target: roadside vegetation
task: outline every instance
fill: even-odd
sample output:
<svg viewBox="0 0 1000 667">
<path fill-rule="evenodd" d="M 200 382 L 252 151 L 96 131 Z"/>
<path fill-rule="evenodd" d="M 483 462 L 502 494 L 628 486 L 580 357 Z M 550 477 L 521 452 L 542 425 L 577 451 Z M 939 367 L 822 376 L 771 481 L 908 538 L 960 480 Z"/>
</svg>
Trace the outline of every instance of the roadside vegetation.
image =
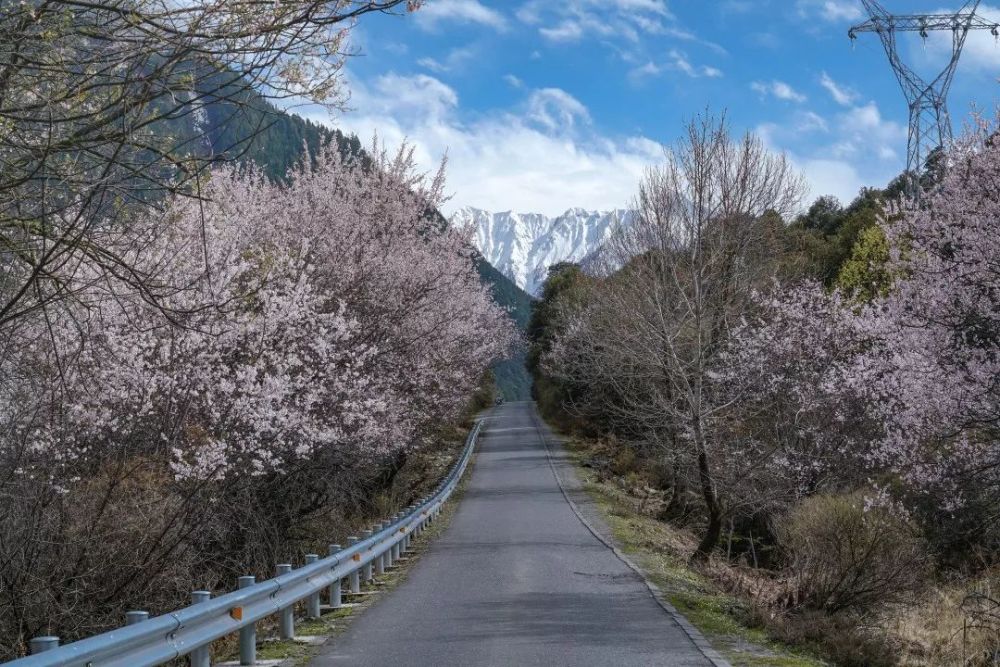
<svg viewBox="0 0 1000 667">
<path fill-rule="evenodd" d="M 653 542 L 668 558 L 689 564 L 709 589 L 723 596 L 703 609 L 704 595 L 690 609 L 693 620 L 716 625 L 720 608 L 744 626 L 842 665 L 994 665 L 1000 658 L 1000 521 L 1000 446 L 998 442 L 1000 355 L 1000 274 L 997 270 L 1000 155 L 990 123 L 982 121 L 946 155 L 936 153 L 921 179 L 921 199 L 907 197 L 906 176 L 882 190 L 865 190 L 847 207 L 824 197 L 800 215 L 801 181 L 783 157 L 769 153 L 756 136 L 731 137 L 724 120 L 707 116 L 694 120 L 662 166 L 650 170 L 638 189 L 635 223 L 619 230 L 595 262 L 553 267 L 529 329 L 536 396 L 545 416 L 581 441 L 600 494 L 631 507 L 637 518 L 620 527 L 633 540 L 656 520 L 665 526 Z"/>
</svg>

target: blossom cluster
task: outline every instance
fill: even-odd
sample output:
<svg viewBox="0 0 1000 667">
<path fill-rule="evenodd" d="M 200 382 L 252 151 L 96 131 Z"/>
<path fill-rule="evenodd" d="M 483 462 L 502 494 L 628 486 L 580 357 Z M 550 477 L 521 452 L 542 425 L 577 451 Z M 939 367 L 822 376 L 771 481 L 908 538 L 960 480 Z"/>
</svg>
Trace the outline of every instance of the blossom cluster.
<svg viewBox="0 0 1000 667">
<path fill-rule="evenodd" d="M 889 270 L 897 279 L 887 294 L 863 305 L 847 303 L 811 284 L 777 292 L 777 296 L 765 299 L 763 316 L 742 328 L 731 342 L 725 381 L 751 403 L 780 398 L 791 402 L 800 440 L 793 456 L 774 457 L 779 465 L 830 465 L 848 456 L 871 475 L 890 474 L 917 490 L 944 489 L 954 505 L 962 503 L 962 486 L 973 480 L 996 488 L 1000 480 L 1000 309 L 1000 148 L 984 124 L 953 147 L 942 180 L 920 201 L 890 212 L 880 224 L 892 248 Z"/>
<path fill-rule="evenodd" d="M 255 173 L 228 168 L 214 171 L 201 186 L 201 197 L 174 199 L 164 212 L 134 226 L 143 252 L 130 264 L 143 273 L 143 290 L 127 289 L 128 275 L 115 282 L 81 267 L 72 286 L 79 298 L 41 312 L 3 344 L 0 389 L 3 433 L 0 447 L 25 475 L 46 474 L 63 485 L 113 452 L 164 459 L 178 479 L 213 480 L 282 472 L 302 461 L 370 462 L 413 446 L 428 426 L 459 411 L 488 363 L 504 354 L 514 338 L 513 326 L 477 276 L 467 234 L 439 223 L 430 215 L 442 200 L 443 175 L 428 179 L 417 172 L 408 149 L 390 155 L 377 146 L 363 159 L 346 158 L 330 148 L 292 173 L 288 184 L 276 184 Z"/>
</svg>

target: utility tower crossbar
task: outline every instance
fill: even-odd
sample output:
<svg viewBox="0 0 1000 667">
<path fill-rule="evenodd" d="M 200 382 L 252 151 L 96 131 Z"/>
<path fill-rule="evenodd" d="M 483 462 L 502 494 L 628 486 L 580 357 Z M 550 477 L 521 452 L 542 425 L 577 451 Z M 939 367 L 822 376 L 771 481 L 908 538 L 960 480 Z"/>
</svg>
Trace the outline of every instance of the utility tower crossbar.
<svg viewBox="0 0 1000 667">
<path fill-rule="evenodd" d="M 968 33 L 972 30 L 990 30 L 994 37 L 1000 36 L 1000 25 L 975 14 L 981 0 L 969 0 L 958 12 L 951 14 L 914 14 L 892 15 L 885 11 L 876 0 L 862 0 L 870 18 L 866 22 L 851 28 L 848 34 L 851 40 L 856 39 L 859 33 L 874 33 L 878 34 L 908 103 L 909 111 L 909 130 L 907 160 L 907 171 L 912 187 L 916 188 L 918 175 L 933 152 L 940 147 L 948 145 L 952 138 L 952 130 L 946 100 Z M 903 32 L 917 32 L 925 40 L 931 31 L 952 30 L 952 55 L 946 67 L 932 81 L 926 81 L 901 60 L 897 49 L 896 34 Z"/>
</svg>

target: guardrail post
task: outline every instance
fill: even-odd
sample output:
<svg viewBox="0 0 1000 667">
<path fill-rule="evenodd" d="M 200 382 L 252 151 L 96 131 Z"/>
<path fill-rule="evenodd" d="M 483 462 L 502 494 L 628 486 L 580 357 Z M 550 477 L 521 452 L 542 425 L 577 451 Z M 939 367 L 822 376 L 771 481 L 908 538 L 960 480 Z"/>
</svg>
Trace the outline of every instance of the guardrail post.
<svg viewBox="0 0 1000 667">
<path fill-rule="evenodd" d="M 387 570 L 393 566 L 396 559 L 396 554 L 393 546 L 389 546 L 384 553 L 384 561 L 385 569 Z M 387 521 L 387 528 L 391 528 L 395 523 L 397 517 L 393 516 Z M 390 540 L 394 539 L 394 533 L 390 532 L 388 538 Z"/>
<path fill-rule="evenodd" d="M 190 654 L 190 667 L 211 667 L 210 662 L 210 646 L 206 645 L 194 649 Z M 192 604 L 197 604 L 209 601 L 211 597 L 211 591 L 198 590 L 191 593 L 191 600 Z"/>
<path fill-rule="evenodd" d="M 363 566 L 363 581 L 370 582 L 373 578 L 373 568 L 372 561 L 370 560 Z M 372 537 L 374 531 L 366 529 L 362 531 L 362 540 L 366 540 Z"/>
<path fill-rule="evenodd" d="M 294 604 L 290 604 L 285 608 L 279 610 L 279 634 L 280 638 L 286 640 L 294 638 Z M 276 576 L 290 573 L 293 570 L 291 564 L 278 564 L 276 567 Z"/>
<path fill-rule="evenodd" d="M 59 645 L 59 638 L 56 636 L 40 636 L 31 639 L 29 643 L 29 650 L 31 655 L 33 655 L 57 648 Z"/>
<path fill-rule="evenodd" d="M 351 572 L 349 577 L 351 594 L 360 594 L 360 567 Z M 352 546 L 358 542 L 358 536 L 350 536 L 347 538 L 348 546 Z"/>
<path fill-rule="evenodd" d="M 385 571 L 385 558 L 384 554 L 380 554 L 375 557 L 374 563 L 375 569 L 375 575 L 378 576 L 384 575 Z M 375 532 L 380 533 L 388 526 L 387 522 L 382 522 L 375 525 Z"/>
<path fill-rule="evenodd" d="M 320 609 L 320 596 L 319 591 L 309 596 L 307 606 L 307 613 L 308 617 L 313 619 L 320 618 L 321 614 Z M 307 565 L 317 562 L 319 558 L 318 554 L 307 554 L 305 557 L 305 562 Z"/>
<path fill-rule="evenodd" d="M 404 550 L 409 551 L 411 542 L 411 538 L 415 535 L 416 524 L 411 524 L 410 528 L 408 529 L 404 539 Z M 412 517 L 416 506 L 411 505 L 408 509 L 407 515 Z"/>
<path fill-rule="evenodd" d="M 149 619 L 149 612 L 140 610 L 126 611 L 126 625 L 132 625 Z"/>
<path fill-rule="evenodd" d="M 392 560 L 395 561 L 399 560 L 400 556 L 400 542 L 397 541 L 391 548 L 392 556 Z M 394 525 L 401 520 L 401 513 L 393 514 L 392 520 Z"/>
<path fill-rule="evenodd" d="M 339 608 L 342 606 L 341 585 L 341 579 L 338 578 L 336 581 L 329 586 L 329 602 L 331 608 Z M 329 547 L 329 555 L 333 556 L 341 550 L 341 545 L 337 544 L 331 544 Z"/>
<path fill-rule="evenodd" d="M 239 630 L 239 645 L 240 665 L 245 666 L 254 665 L 256 661 L 256 627 L 254 623 L 244 627 Z M 242 576 L 238 578 L 238 588 L 241 589 L 255 585 L 256 581 L 254 576 Z"/>
</svg>

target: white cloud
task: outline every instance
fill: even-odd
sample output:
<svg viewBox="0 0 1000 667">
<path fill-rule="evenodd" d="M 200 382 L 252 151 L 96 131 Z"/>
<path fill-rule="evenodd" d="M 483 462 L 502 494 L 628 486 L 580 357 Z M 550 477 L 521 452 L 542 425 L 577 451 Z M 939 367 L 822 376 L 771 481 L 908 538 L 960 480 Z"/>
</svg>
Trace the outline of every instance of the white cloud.
<svg viewBox="0 0 1000 667">
<path fill-rule="evenodd" d="M 806 205 L 811 199 L 824 195 L 832 195 L 845 202 L 851 201 L 866 182 L 850 162 L 796 150 L 789 147 L 791 141 L 786 128 L 781 125 L 773 123 L 767 123 L 758 127 L 757 131 L 768 148 L 776 152 L 784 152 L 792 164 L 805 178 L 808 189 Z"/>
<path fill-rule="evenodd" d="M 431 57 L 425 57 L 417 60 L 417 64 L 420 66 L 435 72 L 444 72 L 448 70 L 448 67 L 439 61 Z"/>
<path fill-rule="evenodd" d="M 968 35 L 963 56 L 964 60 L 978 69 L 988 69 L 991 73 L 996 74 L 1000 60 L 1000 42 L 988 31 L 978 30 Z M 1000 8 L 988 5 L 980 5 L 977 11 L 978 15 L 986 20 L 1000 25 Z"/>
<path fill-rule="evenodd" d="M 515 11 L 515 15 L 519 21 L 531 25 L 539 24 L 542 20 L 541 16 L 542 6 L 536 2 L 528 2 Z"/>
<path fill-rule="evenodd" d="M 514 88 L 524 88 L 524 82 L 518 77 L 512 74 L 505 74 L 502 79 L 509 85 Z"/>
<path fill-rule="evenodd" d="M 528 101 L 529 117 L 551 131 L 563 131 L 571 129 L 576 125 L 577 121 L 590 122 L 589 111 L 582 103 L 564 90 L 557 88 L 545 88 L 532 92 Z"/>
<path fill-rule="evenodd" d="M 698 75 L 694 67 L 686 57 L 686 56 L 676 50 L 672 50 L 669 55 L 671 59 L 673 66 L 680 71 L 692 77 L 697 77 Z"/>
<path fill-rule="evenodd" d="M 407 77 L 391 73 L 380 77 L 375 81 L 374 88 L 370 90 L 360 86 L 352 86 L 351 107 L 378 114 L 392 113 L 417 114 L 435 120 L 447 117 L 458 104 L 458 95 L 452 88 L 433 77 L 423 74 Z"/>
<path fill-rule="evenodd" d="M 829 92 L 834 101 L 842 106 L 851 106 L 857 98 L 857 93 L 851 89 L 841 85 L 836 82 L 824 71 L 821 75 L 820 82 L 821 86 Z"/>
<path fill-rule="evenodd" d="M 591 4 L 610 4 L 617 7 L 620 11 L 643 11 L 656 14 L 669 18 L 673 18 L 672 14 L 669 10 L 665 1 L 661 0 L 592 0 Z"/>
<path fill-rule="evenodd" d="M 539 34 L 547 40 L 562 42 L 578 41 L 588 36 L 596 36 L 616 45 L 623 43 L 639 44 L 645 35 L 665 35 L 688 40 L 696 39 L 694 35 L 676 25 L 676 18 L 670 11 L 665 0 L 574 0 L 570 2 L 554 2 L 550 0 L 527 0 L 515 11 L 515 16 L 525 24 L 538 27 Z"/>
<path fill-rule="evenodd" d="M 461 68 L 475 58 L 477 54 L 477 50 L 471 46 L 451 49 L 442 61 L 429 57 L 421 58 L 417 60 L 417 64 L 436 73 L 450 72 Z"/>
<path fill-rule="evenodd" d="M 839 132 L 843 137 L 843 144 L 848 148 L 846 155 L 863 155 L 869 152 L 873 152 L 885 159 L 899 158 L 894 147 L 907 144 L 908 128 L 896 122 L 884 119 L 876 103 L 870 102 L 864 105 L 853 107 L 839 117 Z"/>
<path fill-rule="evenodd" d="M 478 0 L 434 0 L 423 5 L 415 14 L 417 24 L 427 29 L 433 29 L 439 24 L 445 22 L 472 23 L 490 27 L 501 32 L 507 28 L 507 19 L 499 12 L 485 6 Z"/>
<path fill-rule="evenodd" d="M 595 131 L 585 105 L 563 90 L 553 88 L 532 91 L 517 108 L 486 115 L 470 123 L 459 119 L 457 95 L 447 85 L 428 76 L 406 77 L 388 74 L 367 86 L 351 80 L 353 111 L 333 120 L 317 110 L 311 117 L 357 134 L 364 141 L 375 132 L 390 145 L 397 145 L 410 136 L 419 164 L 430 171 L 447 152 L 449 189 L 455 195 L 446 208 L 447 213 L 467 204 L 494 210 L 515 209 L 557 215 L 572 206 L 604 210 L 629 203 L 646 165 L 663 160 L 662 145 L 645 137 L 611 138 Z"/>
<path fill-rule="evenodd" d="M 551 28 L 540 28 L 539 33 L 548 40 L 561 42 L 568 41 L 576 41 L 582 38 L 584 34 L 584 29 L 578 22 L 570 20 L 566 20 Z"/>
<path fill-rule="evenodd" d="M 816 131 L 825 132 L 829 132 L 829 126 L 827 122 L 823 117 L 816 113 L 811 111 L 804 111 L 798 118 L 796 124 L 797 130 L 803 133 L 807 133 Z"/>
<path fill-rule="evenodd" d="M 827 0 L 823 3 L 822 10 L 822 14 L 828 21 L 849 20 L 855 20 L 859 19 L 863 16 L 855 1 L 848 0 Z"/>
<path fill-rule="evenodd" d="M 671 67 L 687 75 L 692 78 L 706 77 L 715 78 L 723 76 L 722 71 L 714 67 L 708 66 L 696 66 L 691 63 L 686 54 L 673 48 L 668 54 Z"/>
<path fill-rule="evenodd" d="M 968 68 L 974 70 L 977 75 L 981 75 L 983 70 L 987 70 L 992 74 L 996 75 L 1000 61 L 1000 42 L 987 30 L 977 30 L 968 33 L 959 69 Z M 950 31 L 933 31 L 929 36 L 925 44 L 917 38 L 910 40 L 912 45 L 912 56 L 925 65 L 933 64 L 938 69 L 947 64 L 952 48 L 952 37 Z M 989 22 L 1000 24 L 1000 7 L 981 4 L 977 10 L 977 15 Z M 955 8 L 936 10 L 940 13 L 953 13 Z"/>
<path fill-rule="evenodd" d="M 750 87 L 763 96 L 772 96 L 778 99 L 788 101 L 799 103 L 803 103 L 807 100 L 806 96 L 798 92 L 788 84 L 779 80 L 775 80 L 770 82 L 753 82 Z"/>
<path fill-rule="evenodd" d="M 850 163 L 842 160 L 824 159 L 820 158 L 812 159 L 791 157 L 803 173 L 810 188 L 810 196 L 814 198 L 826 195 L 832 195 L 838 198 L 841 202 L 848 203 L 856 197 L 867 182 Z"/>
<path fill-rule="evenodd" d="M 654 77 L 658 75 L 662 72 L 662 68 L 653 61 L 648 61 L 642 65 L 632 68 L 629 73 L 629 78 L 634 82 L 638 82 L 648 77 Z"/>
<path fill-rule="evenodd" d="M 861 19 L 864 15 L 857 0 L 797 0 L 797 8 L 801 17 L 813 17 L 818 16 L 830 22 L 837 22 L 854 21 Z"/>
<path fill-rule="evenodd" d="M 863 185 L 886 184 L 901 172 L 904 166 L 896 147 L 905 146 L 908 129 L 898 123 L 883 118 L 877 104 L 869 103 L 848 108 L 828 119 L 810 111 L 797 111 L 787 122 L 763 124 L 757 130 L 768 146 L 775 150 L 786 150 L 794 163 L 804 174 L 809 185 L 812 197 L 831 194 L 845 202 L 852 201 Z"/>
<path fill-rule="evenodd" d="M 680 39 L 691 40 L 696 38 L 691 32 L 676 28 L 669 28 L 658 18 L 647 17 L 637 13 L 633 18 L 637 26 L 644 32 L 655 35 L 666 34 L 676 37 Z"/>
</svg>

